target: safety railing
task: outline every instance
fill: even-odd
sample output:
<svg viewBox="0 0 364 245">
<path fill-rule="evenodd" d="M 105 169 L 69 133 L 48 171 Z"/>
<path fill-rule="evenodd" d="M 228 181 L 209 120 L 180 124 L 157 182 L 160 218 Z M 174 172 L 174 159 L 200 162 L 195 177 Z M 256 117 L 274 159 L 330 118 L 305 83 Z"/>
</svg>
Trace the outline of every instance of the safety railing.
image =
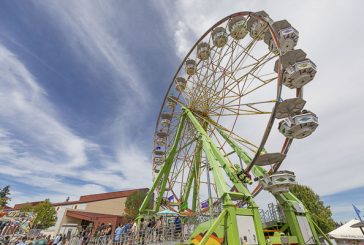
<svg viewBox="0 0 364 245">
<path fill-rule="evenodd" d="M 69 242 L 70 245 L 95 244 L 93 245 L 134 245 L 161 244 L 159 245 L 175 242 L 180 242 L 188 240 L 190 236 L 194 229 L 194 226 L 186 224 L 177 225 L 173 224 L 169 224 L 158 228 L 156 227 L 150 228 L 148 227 L 142 230 L 136 231 L 135 232 L 129 231 L 125 233 L 118 235 L 113 235 L 96 237 L 91 239 L 87 239 L 78 237 L 72 237 Z"/>
</svg>

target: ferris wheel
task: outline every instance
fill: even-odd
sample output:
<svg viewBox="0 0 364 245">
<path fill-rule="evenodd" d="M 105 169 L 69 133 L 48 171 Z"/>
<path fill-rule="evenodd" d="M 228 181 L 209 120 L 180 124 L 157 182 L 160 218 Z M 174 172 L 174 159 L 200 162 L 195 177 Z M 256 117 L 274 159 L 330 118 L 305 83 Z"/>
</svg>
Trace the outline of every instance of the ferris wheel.
<svg viewBox="0 0 364 245">
<path fill-rule="evenodd" d="M 313 133 L 318 125 L 317 115 L 304 109 L 303 87 L 313 79 L 316 73 L 316 66 L 301 49 L 295 49 L 300 33 L 286 20 L 274 22 L 264 11 L 254 12 L 239 12 L 223 18 L 206 31 L 193 46 L 181 63 L 171 82 L 162 104 L 156 125 L 153 149 L 153 171 L 154 183 L 152 189 L 156 198 L 156 210 L 162 207 L 178 212 L 201 213 L 220 202 L 225 192 L 230 194 L 234 203 L 244 202 L 244 198 L 237 194 L 242 191 L 235 187 L 238 182 L 246 187 L 247 192 L 255 196 L 263 189 L 275 192 L 287 187 L 283 184 L 279 184 L 274 189 L 274 172 L 287 182 L 294 181 L 294 173 L 277 171 L 287 154 L 293 139 L 302 139 Z M 274 145 L 275 151 L 270 151 L 267 144 L 273 130 L 278 130 L 283 136 L 269 145 Z M 272 126 L 279 119 L 278 129 Z"/>
</svg>

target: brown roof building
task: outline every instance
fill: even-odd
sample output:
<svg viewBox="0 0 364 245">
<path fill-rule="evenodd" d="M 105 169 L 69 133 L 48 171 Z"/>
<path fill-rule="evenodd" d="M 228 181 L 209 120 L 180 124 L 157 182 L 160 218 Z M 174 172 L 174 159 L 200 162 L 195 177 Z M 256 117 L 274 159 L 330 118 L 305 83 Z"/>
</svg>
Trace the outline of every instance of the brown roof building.
<svg viewBox="0 0 364 245">
<path fill-rule="evenodd" d="M 148 192 L 147 187 L 142 189 L 136 189 L 112 192 L 88 195 L 81 196 L 78 201 L 70 201 L 66 202 L 52 203 L 57 212 L 57 221 L 55 225 L 47 229 L 45 233 L 53 235 L 61 233 L 68 236 L 77 235 L 82 230 L 88 227 L 92 229 L 93 234 L 98 226 L 103 223 L 112 225 L 112 232 L 114 232 L 115 227 L 120 223 L 124 223 L 127 221 L 125 217 L 125 203 L 128 196 L 129 196 L 136 191 Z M 15 210 L 19 210 L 23 206 L 31 204 L 33 206 L 37 205 L 40 202 L 34 202 L 30 203 L 15 204 L 14 208 Z"/>
</svg>

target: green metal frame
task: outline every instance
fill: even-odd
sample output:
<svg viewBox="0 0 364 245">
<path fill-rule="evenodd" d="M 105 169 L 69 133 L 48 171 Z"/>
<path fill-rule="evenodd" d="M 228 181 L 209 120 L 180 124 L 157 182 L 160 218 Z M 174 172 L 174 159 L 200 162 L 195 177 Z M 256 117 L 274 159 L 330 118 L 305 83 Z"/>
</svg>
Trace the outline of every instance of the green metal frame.
<svg viewBox="0 0 364 245">
<path fill-rule="evenodd" d="M 216 220 L 207 232 L 200 244 L 204 245 L 207 241 L 217 225 L 221 223 L 223 216 L 224 218 L 224 224 L 226 229 L 227 241 L 228 244 L 240 244 L 240 242 L 237 224 L 236 215 L 237 208 L 232 201 L 238 199 L 246 201 L 249 203 L 249 208 L 252 212 L 252 216 L 254 221 L 258 243 L 262 245 L 266 244 L 264 236 L 262 224 L 257 206 L 254 201 L 252 196 L 248 189 L 244 186 L 246 178 L 243 178 L 239 175 L 240 171 L 231 165 L 231 164 L 224 156 L 215 144 L 211 140 L 204 128 L 190 110 L 184 107 L 183 110 L 185 112 L 197 131 L 200 135 L 204 151 L 210 166 L 210 170 L 212 171 L 217 189 L 218 195 L 222 198 L 224 210 Z M 231 192 L 229 187 L 228 187 L 220 169 L 220 167 L 224 170 L 238 192 Z"/>
<path fill-rule="evenodd" d="M 252 182 L 249 178 L 238 165 L 232 165 L 213 142 L 206 131 L 207 126 L 206 122 L 201 123 L 188 108 L 182 107 L 183 112 L 180 120 L 173 144 L 168 153 L 164 163 L 145 199 L 140 207 L 138 221 L 144 215 L 148 214 L 150 210 L 146 210 L 147 206 L 152 200 L 154 192 L 158 186 L 160 191 L 156 199 L 155 206 L 151 213 L 158 213 L 162 200 L 168 179 L 174 159 L 179 150 L 177 149 L 185 123 L 187 117 L 198 133 L 197 144 L 193 165 L 188 177 L 186 187 L 180 201 L 179 210 L 182 211 L 188 209 L 188 199 L 193 189 L 192 202 L 192 210 L 196 210 L 198 193 L 198 188 L 197 184 L 200 174 L 202 151 L 205 153 L 209 164 L 209 168 L 213 175 L 218 194 L 222 201 L 223 206 L 223 210 L 206 232 L 200 244 L 204 245 L 217 227 L 223 225 L 225 230 L 227 244 L 240 244 L 236 215 L 243 215 L 253 217 L 257 238 L 259 245 L 266 245 L 266 240 L 264 236 L 263 227 L 258 208 L 251 194 L 245 185 Z M 305 216 L 309 224 L 316 243 L 320 244 L 317 232 L 319 233 L 331 244 L 330 240 L 327 238 L 312 220 L 307 210 L 303 213 L 297 214 L 294 208 L 294 203 L 302 204 L 292 193 L 288 192 L 274 195 L 277 200 L 283 208 L 286 216 L 287 224 L 292 235 L 296 237 L 300 245 L 304 245 L 304 239 L 297 220 L 298 215 Z M 252 160 L 249 156 L 240 146 L 221 130 L 217 129 L 220 134 L 228 143 L 243 162 L 248 166 Z M 254 176 L 259 178 L 265 175 L 267 172 L 264 168 L 254 165 L 252 169 Z M 231 191 L 226 182 L 222 173 L 221 168 L 225 172 L 237 191 Z M 247 202 L 247 208 L 237 208 L 232 200 L 241 200 Z M 211 208 L 212 200 L 209 200 Z"/>
<path fill-rule="evenodd" d="M 182 107 L 183 111 L 172 147 L 168 153 L 164 163 L 145 199 L 139 210 L 139 219 L 146 214 L 146 206 L 151 202 L 155 189 L 159 186 L 160 192 L 157 198 L 153 212 L 158 212 L 161 204 L 162 199 L 173 162 L 175 156 L 177 152 L 177 148 L 185 122 L 186 116 L 195 128 L 199 135 L 199 139 L 196 150 L 193 168 L 188 177 L 187 187 L 181 201 L 180 207 L 182 211 L 188 208 L 188 201 L 193 181 L 195 184 L 193 189 L 192 210 L 196 210 L 198 190 L 196 184 L 200 173 L 202 152 L 203 150 L 209 163 L 209 168 L 213 175 L 218 194 L 222 198 L 223 210 L 219 217 L 209 229 L 207 234 L 211 234 L 214 230 L 215 226 L 223 223 L 226 230 L 226 236 L 228 244 L 240 244 L 236 215 L 238 209 L 232 200 L 242 200 L 248 203 L 249 214 L 253 217 L 258 242 L 262 245 L 266 244 L 263 231 L 262 224 L 257 206 L 250 192 L 245 186 L 247 178 L 241 176 L 242 171 L 231 164 L 213 142 L 206 131 L 207 123 L 205 122 L 201 124 L 198 120 L 188 108 Z M 232 192 L 226 183 L 221 170 L 222 168 L 236 188 L 237 192 Z M 206 235 L 200 244 L 205 244 L 208 239 Z M 212 200 L 210 200 L 210 208 L 212 205 Z"/>
<path fill-rule="evenodd" d="M 305 216 L 308 222 L 317 245 L 320 244 L 318 233 L 331 245 L 332 243 L 330 240 L 322 231 L 313 221 L 310 214 L 306 208 L 304 213 L 299 214 L 295 213 L 294 204 L 298 204 L 303 206 L 302 202 L 291 192 L 275 194 L 274 195 L 276 199 L 282 207 L 283 207 L 288 226 L 293 236 L 296 236 L 300 245 L 306 245 L 298 222 L 297 215 Z M 235 142 L 228 137 L 224 132 L 218 129 L 219 132 L 229 144 L 239 157 L 244 161 L 246 165 L 250 164 L 252 160 L 246 152 L 242 150 L 240 146 Z M 268 172 L 263 168 L 254 164 L 252 171 L 254 176 L 260 178 Z"/>
<path fill-rule="evenodd" d="M 173 144 L 169 152 L 168 153 L 162 168 L 155 179 L 152 186 L 148 192 L 147 195 L 139 209 L 139 214 L 138 221 L 142 215 L 146 214 L 146 209 L 151 202 L 154 195 L 154 192 L 158 185 L 160 188 L 160 192 L 157 198 L 153 212 L 158 212 L 160 207 L 163 195 L 165 191 L 166 185 L 171 168 L 172 167 L 174 158 L 177 152 L 177 148 L 184 126 L 184 122 L 186 118 L 186 113 L 183 113 L 180 119 L 179 124 Z"/>
</svg>

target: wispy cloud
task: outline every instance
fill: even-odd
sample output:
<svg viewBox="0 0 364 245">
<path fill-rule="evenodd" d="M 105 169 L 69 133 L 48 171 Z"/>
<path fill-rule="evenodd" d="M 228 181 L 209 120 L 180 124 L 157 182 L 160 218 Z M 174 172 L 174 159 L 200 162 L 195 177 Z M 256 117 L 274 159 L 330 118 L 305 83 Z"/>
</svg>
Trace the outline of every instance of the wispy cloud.
<svg viewBox="0 0 364 245">
<path fill-rule="evenodd" d="M 123 41 L 128 37 L 129 33 L 118 33 L 116 27 L 126 22 L 119 22 L 124 19 L 119 15 L 126 10 L 115 9 L 110 2 L 99 1 L 95 2 L 83 1 L 64 1 L 58 2 L 50 1 L 48 2 L 39 2 L 37 3 L 45 12 L 53 23 L 63 35 L 67 43 L 72 47 L 74 52 L 82 62 L 87 63 L 96 73 L 99 68 L 106 68 L 116 77 L 111 81 L 105 81 L 105 85 L 110 82 L 115 86 L 122 90 L 130 89 L 130 91 L 139 97 L 143 102 L 147 102 L 150 98 L 148 93 L 143 85 L 141 76 L 130 55 L 128 50 Z"/>
<path fill-rule="evenodd" d="M 38 83 L 35 78 L 18 58 L 5 47 L 0 44 L 0 73 L 1 77 L 0 94 L 0 120 L 2 127 L 0 131 L 0 150 L 2 154 L 0 162 L 0 174 L 12 177 L 15 181 L 42 189 L 44 198 L 57 192 L 59 197 L 71 195 L 105 191 L 106 187 L 112 189 L 123 188 L 135 186 L 132 181 L 137 180 L 141 187 L 148 179 L 145 172 L 142 177 L 137 178 L 137 174 L 132 176 L 133 172 L 138 173 L 140 169 L 147 169 L 148 163 L 141 152 L 129 151 L 124 152 L 113 161 L 104 154 L 98 144 L 76 134 L 63 122 L 49 99 L 45 91 Z M 65 182 L 63 178 L 72 178 L 83 182 L 71 184 Z M 95 165 L 94 160 L 102 162 L 99 166 Z M 131 176 L 134 178 L 120 176 L 124 171 L 125 167 L 125 176 Z M 138 169 L 132 169 L 131 166 L 138 166 Z M 91 160 L 90 156 L 96 159 Z"/>
</svg>

